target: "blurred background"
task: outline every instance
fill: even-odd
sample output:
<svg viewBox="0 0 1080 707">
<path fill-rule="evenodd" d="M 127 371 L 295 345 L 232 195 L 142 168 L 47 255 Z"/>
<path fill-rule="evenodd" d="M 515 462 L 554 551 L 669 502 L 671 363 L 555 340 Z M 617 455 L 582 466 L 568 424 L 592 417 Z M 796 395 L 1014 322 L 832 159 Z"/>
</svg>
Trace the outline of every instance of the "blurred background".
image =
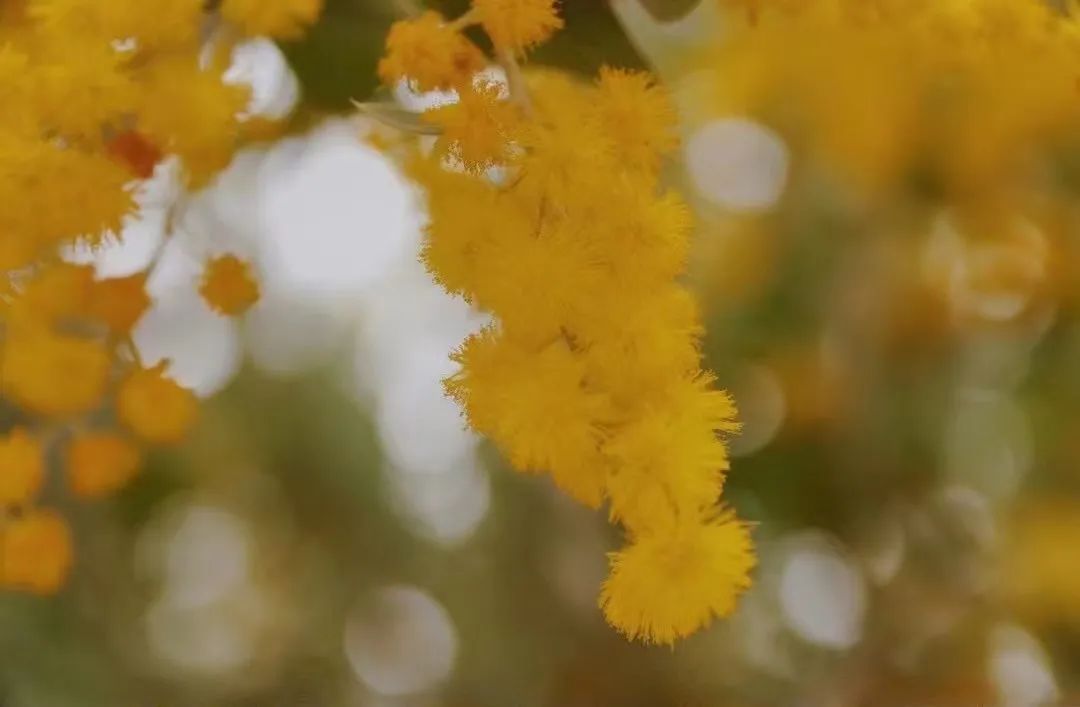
<svg viewBox="0 0 1080 707">
<path fill-rule="evenodd" d="M 1019 218 L 1000 239 L 974 239 L 946 209 L 928 219 L 888 218 L 817 172 L 783 134 L 750 117 L 719 114 L 692 101 L 709 75 L 664 74 L 684 109 L 684 155 L 669 176 L 694 203 L 699 220 L 689 280 L 700 294 L 708 331 L 706 359 L 739 404 L 745 430 L 734 442 L 727 501 L 755 525 L 761 566 L 736 615 L 670 650 L 627 643 L 604 624 L 594 601 L 617 538 L 601 516 L 566 500 L 545 479 L 515 475 L 464 425 L 439 383 L 452 369 L 446 354 L 486 319 L 432 284 L 417 261 L 424 199 L 373 145 L 382 127 L 351 114 L 350 101 L 380 96 L 373 72 L 388 25 L 414 4 L 387 0 L 329 0 L 322 21 L 298 44 L 251 41 L 236 51 L 232 73 L 255 88 L 251 112 L 273 118 L 292 113 L 286 138 L 242 153 L 206 191 L 180 197 L 174 167 L 163 163 L 140 195 L 141 213 L 127 224 L 122 242 L 97 253 L 72 253 L 109 276 L 136 272 L 154 257 L 175 204 L 176 229 L 148 285 L 159 300 L 134 334 L 145 360 L 172 359 L 176 376 L 207 398 L 198 432 L 187 446 L 157 454 L 134 484 L 109 501 L 65 509 L 76 531 L 77 566 L 67 589 L 58 598 L 0 595 L 0 705 L 7 707 L 303 707 L 659 707 L 785 705 L 958 706 L 1080 704 L 1080 281 L 1075 274 L 1077 201 L 1064 211 L 1068 228 L 1052 234 Z M 695 0 L 564 0 L 567 29 L 533 59 L 587 75 L 602 64 L 669 69 L 671 56 L 707 40 Z M 209 249 L 242 254 L 259 267 L 264 299 L 239 323 L 211 314 L 190 285 Z M 393 97 L 413 111 L 437 99 L 400 90 Z M 464 2 L 433 3 L 453 15 Z"/>
</svg>

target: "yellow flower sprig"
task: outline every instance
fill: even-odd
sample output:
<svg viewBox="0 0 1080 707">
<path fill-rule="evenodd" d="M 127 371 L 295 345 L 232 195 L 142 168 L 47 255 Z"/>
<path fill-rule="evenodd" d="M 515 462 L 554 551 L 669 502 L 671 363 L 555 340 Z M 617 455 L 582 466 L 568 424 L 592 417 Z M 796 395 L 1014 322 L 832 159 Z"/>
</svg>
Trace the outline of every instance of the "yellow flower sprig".
<svg viewBox="0 0 1080 707">
<path fill-rule="evenodd" d="M 474 0 L 471 11 L 451 22 L 430 11 L 392 27 L 379 74 L 388 83 L 404 81 L 419 89 L 455 89 L 459 101 L 427 111 L 421 119 L 440 130 L 433 151 L 409 161 L 410 174 L 426 188 L 430 220 L 421 257 L 434 278 L 446 289 L 494 316 L 494 323 L 468 339 L 453 356 L 460 369 L 446 381 L 447 391 L 460 405 L 471 427 L 489 438 L 519 471 L 547 473 L 562 490 L 592 508 L 607 503 L 610 517 L 627 531 L 627 547 L 611 555 L 611 572 L 599 599 L 607 620 L 628 637 L 668 644 L 731 612 L 755 562 L 748 528 L 719 503 L 728 458 L 724 436 L 738 430 L 733 402 L 700 367 L 700 321 L 692 295 L 676 281 L 684 268 L 691 222 L 689 209 L 676 192 L 660 187 L 659 166 L 677 145 L 676 116 L 666 93 L 647 74 L 608 68 L 590 85 L 552 71 L 519 69 L 517 62 L 562 25 L 553 0 Z M 510 89 L 476 76 L 480 53 L 460 31 L 477 23 L 486 31 L 509 75 Z"/>
</svg>

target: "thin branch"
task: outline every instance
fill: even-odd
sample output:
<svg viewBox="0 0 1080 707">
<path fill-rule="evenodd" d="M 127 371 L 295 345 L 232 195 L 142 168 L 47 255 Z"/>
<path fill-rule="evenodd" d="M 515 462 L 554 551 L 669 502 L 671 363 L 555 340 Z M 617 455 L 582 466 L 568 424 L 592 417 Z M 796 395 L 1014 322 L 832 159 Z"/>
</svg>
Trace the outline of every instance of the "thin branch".
<svg viewBox="0 0 1080 707">
<path fill-rule="evenodd" d="M 496 53 L 499 65 L 503 68 L 506 74 L 509 92 L 511 100 L 517 102 L 527 114 L 532 112 L 532 104 L 521 67 L 513 51 L 505 48 L 499 48 Z"/>
</svg>

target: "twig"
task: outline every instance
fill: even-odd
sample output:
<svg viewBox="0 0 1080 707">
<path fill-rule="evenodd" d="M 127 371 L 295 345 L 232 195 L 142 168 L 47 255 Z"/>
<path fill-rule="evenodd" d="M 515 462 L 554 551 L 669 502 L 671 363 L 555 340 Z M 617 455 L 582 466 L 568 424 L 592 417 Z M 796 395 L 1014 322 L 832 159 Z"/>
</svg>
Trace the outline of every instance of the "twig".
<svg viewBox="0 0 1080 707">
<path fill-rule="evenodd" d="M 505 48 L 499 48 L 496 53 L 499 65 L 503 68 L 506 74 L 510 98 L 519 104 L 526 113 L 532 113 L 532 103 L 526 86 L 524 77 L 521 67 L 512 51 Z"/>
</svg>

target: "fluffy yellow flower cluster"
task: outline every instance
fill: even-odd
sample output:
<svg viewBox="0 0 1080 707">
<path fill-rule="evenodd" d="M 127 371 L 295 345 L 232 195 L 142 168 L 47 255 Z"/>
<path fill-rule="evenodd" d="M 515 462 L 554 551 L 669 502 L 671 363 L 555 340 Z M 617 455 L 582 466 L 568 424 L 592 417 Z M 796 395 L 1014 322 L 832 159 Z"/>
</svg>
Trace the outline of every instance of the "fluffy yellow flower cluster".
<svg viewBox="0 0 1080 707">
<path fill-rule="evenodd" d="M 139 471 L 142 444 L 169 444 L 183 439 L 198 415 L 194 395 L 169 377 L 163 365 L 144 368 L 131 341 L 131 330 L 151 303 L 145 288 L 146 273 L 97 281 L 92 268 L 66 263 L 63 254 L 75 243 L 93 247 L 118 236 L 123 219 L 134 210 L 133 186 L 150 175 L 165 154 L 180 159 L 189 186 L 199 186 L 226 164 L 252 126 L 237 119 L 248 98 L 246 89 L 225 83 L 222 76 L 233 43 L 249 31 L 291 36 L 318 13 L 319 0 L 225 1 L 208 5 L 202 0 L 5 0 L 0 7 L 0 76 L 7 98 L 0 120 L 0 267 L 0 389 L 8 431 L 0 433 L 0 586 L 48 594 L 61 588 L 72 560 L 71 534 L 62 515 L 41 505 L 53 459 L 66 472 L 66 488 L 77 497 L 98 498 L 118 489 Z M 258 295 L 244 264 L 211 262 L 201 291 L 212 307 L 226 314 L 240 314 Z"/>
<path fill-rule="evenodd" d="M 1010 192 L 1033 183 L 1045 184 L 1047 158 L 1071 145 L 1080 116 L 1076 77 L 1080 76 L 1080 20 L 1075 3 L 1034 0 L 718 0 L 730 11 L 719 41 L 709 44 L 701 67 L 715 72 L 716 106 L 723 112 L 755 115 L 779 128 L 805 154 L 815 156 L 871 193 L 917 186 L 956 202 L 1000 201 Z M 753 21 L 741 21 L 746 11 Z"/>
<path fill-rule="evenodd" d="M 475 0 L 470 12 L 450 23 L 432 11 L 394 25 L 379 72 L 386 82 L 405 80 L 420 88 L 454 88 L 459 101 L 427 111 L 421 118 L 440 134 L 430 155 L 412 160 L 412 174 L 427 189 L 430 218 L 422 257 L 433 276 L 448 290 L 495 316 L 496 323 L 469 338 L 454 356 L 461 369 L 446 382 L 448 393 L 460 403 L 471 427 L 491 439 L 519 471 L 548 473 L 560 489 L 593 508 L 607 502 L 611 517 L 627 531 L 628 546 L 611 555 L 611 572 L 599 600 L 609 622 L 629 637 L 669 644 L 731 611 L 755 561 L 748 528 L 718 504 L 728 460 L 724 436 L 738 429 L 733 402 L 700 367 L 700 321 L 692 294 L 675 282 L 684 266 L 692 218 L 678 194 L 659 187 L 660 162 L 676 145 L 676 117 L 665 92 L 646 74 L 605 68 L 591 85 L 551 71 L 521 72 L 516 60 L 562 25 L 552 0 Z M 484 57 L 460 32 L 476 22 L 485 28 L 509 77 L 509 88 L 476 76 Z"/>
</svg>

